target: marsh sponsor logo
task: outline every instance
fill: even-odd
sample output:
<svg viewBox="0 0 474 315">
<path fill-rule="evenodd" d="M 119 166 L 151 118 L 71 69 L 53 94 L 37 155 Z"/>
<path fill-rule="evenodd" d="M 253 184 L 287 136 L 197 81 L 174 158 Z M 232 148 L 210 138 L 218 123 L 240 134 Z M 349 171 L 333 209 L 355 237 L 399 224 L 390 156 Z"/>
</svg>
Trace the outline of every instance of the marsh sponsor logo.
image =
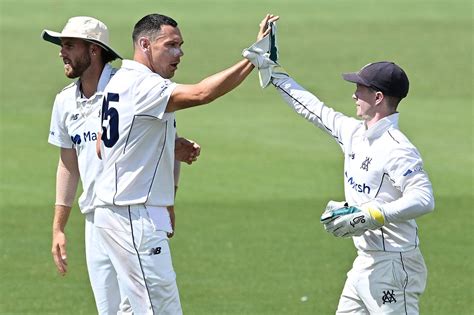
<svg viewBox="0 0 474 315">
<path fill-rule="evenodd" d="M 81 139 L 80 135 L 76 134 L 75 136 L 71 136 L 71 138 L 72 142 L 76 145 L 80 144 L 82 142 Z"/>
<path fill-rule="evenodd" d="M 364 193 L 368 195 L 370 194 L 371 190 L 371 188 L 365 183 L 357 183 L 353 178 L 348 176 L 347 172 L 345 173 L 347 180 L 348 184 L 356 191 L 360 193 Z"/>
<path fill-rule="evenodd" d="M 74 144 L 77 145 L 81 144 L 84 140 L 85 144 L 87 142 L 96 141 L 97 139 L 97 133 L 88 131 L 86 132 L 84 132 L 82 137 L 78 134 L 71 136 L 71 139 Z"/>
</svg>

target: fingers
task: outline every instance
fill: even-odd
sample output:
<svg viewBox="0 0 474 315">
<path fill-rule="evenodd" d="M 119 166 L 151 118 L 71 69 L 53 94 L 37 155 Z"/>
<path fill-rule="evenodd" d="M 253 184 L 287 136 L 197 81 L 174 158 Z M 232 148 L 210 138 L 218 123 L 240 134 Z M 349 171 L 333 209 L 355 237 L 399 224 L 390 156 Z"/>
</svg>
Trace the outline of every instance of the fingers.
<svg viewBox="0 0 474 315">
<path fill-rule="evenodd" d="M 55 244 L 57 245 L 53 246 L 52 252 L 54 261 L 56 266 L 59 273 L 63 276 L 66 274 L 67 270 L 67 256 L 65 246 L 63 245 Z"/>
<path fill-rule="evenodd" d="M 185 162 L 190 165 L 194 162 L 198 160 L 197 159 L 199 156 L 201 151 L 201 147 L 197 144 L 198 143 L 192 142 L 192 147 L 190 150 L 189 156 L 187 160 Z"/>
<path fill-rule="evenodd" d="M 257 36 L 257 40 L 259 40 L 266 36 L 270 31 L 270 30 L 268 27 L 268 23 L 277 21 L 279 18 L 280 17 L 272 14 L 267 14 L 264 18 L 259 25 L 260 27 L 259 32 Z"/>
</svg>

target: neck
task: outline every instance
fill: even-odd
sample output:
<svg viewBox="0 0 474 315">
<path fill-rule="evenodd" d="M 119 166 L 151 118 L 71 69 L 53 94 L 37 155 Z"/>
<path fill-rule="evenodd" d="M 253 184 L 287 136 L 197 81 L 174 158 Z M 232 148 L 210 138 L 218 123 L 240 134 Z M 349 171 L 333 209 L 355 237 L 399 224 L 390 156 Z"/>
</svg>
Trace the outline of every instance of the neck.
<svg viewBox="0 0 474 315">
<path fill-rule="evenodd" d="M 140 51 L 139 50 L 135 50 L 133 60 L 142 64 L 149 68 L 149 69 L 153 71 L 153 68 L 150 63 L 146 55 Z"/>
<path fill-rule="evenodd" d="M 397 111 L 392 109 L 381 107 L 381 110 L 376 112 L 373 116 L 369 117 L 365 117 L 365 119 L 364 119 L 366 127 L 369 128 L 384 118 L 393 114 Z"/>
<path fill-rule="evenodd" d="M 81 86 L 81 90 L 83 94 L 86 98 L 89 98 L 96 93 L 99 80 L 104 67 L 103 63 L 102 65 L 98 66 L 100 65 L 95 66 L 91 65 L 81 76 L 80 78 Z"/>
</svg>

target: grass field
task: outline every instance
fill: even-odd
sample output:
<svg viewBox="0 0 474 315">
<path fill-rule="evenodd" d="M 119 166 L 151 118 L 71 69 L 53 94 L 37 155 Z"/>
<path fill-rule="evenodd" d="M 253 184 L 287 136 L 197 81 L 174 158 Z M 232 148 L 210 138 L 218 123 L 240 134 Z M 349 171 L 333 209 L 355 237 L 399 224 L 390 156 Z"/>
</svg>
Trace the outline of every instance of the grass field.
<svg viewBox="0 0 474 315">
<path fill-rule="evenodd" d="M 239 60 L 241 50 L 254 41 L 259 21 L 268 12 L 279 14 L 279 43 L 282 64 L 301 84 L 321 97 L 329 105 L 349 115 L 355 114 L 351 97 L 354 87 L 341 79 L 340 73 L 355 70 L 374 60 L 394 60 L 405 68 L 411 80 L 410 96 L 401 104 L 401 128 L 419 148 L 434 186 L 436 201 L 436 212 L 419 219 L 421 246 L 429 271 L 428 286 L 421 300 L 421 314 L 474 315 L 473 218 L 473 63 L 472 2 L 461 0 L 359 0 L 281 0 L 121 1 L 0 0 L 1 53 L 0 64 L 1 147 L 0 187 L 1 249 L 0 314 L 95 314 L 95 308 L 85 266 L 83 236 L 83 216 L 75 208 L 68 224 L 69 274 L 63 278 L 57 275 L 50 253 L 52 211 L 58 150 L 47 143 L 50 116 L 54 95 L 69 82 L 64 76 L 58 48 L 40 39 L 41 29 L 61 30 L 69 16 L 90 15 L 103 20 L 111 30 L 112 46 L 127 57 L 131 56 L 130 34 L 134 23 L 145 14 L 158 12 L 170 15 L 177 19 L 184 37 L 185 55 L 175 78 L 177 82 L 192 83 Z M 291 112 L 273 89 L 260 90 L 255 72 L 241 87 L 211 105 L 178 113 L 178 130 L 181 135 L 197 140 L 203 148 L 200 159 L 195 165 L 183 167 L 177 202 L 177 233 L 172 242 L 173 257 L 185 313 L 195 315 L 333 314 L 348 270 L 356 254 L 351 240 L 331 238 L 317 221 L 328 199 L 343 199 L 342 156 L 337 145 L 323 133 Z"/>
</svg>

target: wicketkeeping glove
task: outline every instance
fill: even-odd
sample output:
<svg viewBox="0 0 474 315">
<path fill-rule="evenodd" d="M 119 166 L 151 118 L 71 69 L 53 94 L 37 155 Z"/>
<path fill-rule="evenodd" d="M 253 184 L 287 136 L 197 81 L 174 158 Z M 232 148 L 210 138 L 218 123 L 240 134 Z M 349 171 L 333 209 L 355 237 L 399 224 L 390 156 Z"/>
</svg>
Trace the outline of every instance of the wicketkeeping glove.
<svg viewBox="0 0 474 315">
<path fill-rule="evenodd" d="M 248 48 L 244 49 L 242 53 L 243 57 L 249 60 L 253 65 L 259 69 L 259 79 L 261 87 L 264 88 L 268 86 L 272 77 L 278 77 L 287 76 L 286 72 L 278 63 L 278 50 L 276 40 L 276 23 L 274 22 L 269 24 L 270 33 L 258 41 Z"/>
<path fill-rule="evenodd" d="M 359 206 L 348 206 L 347 203 L 330 201 L 320 219 L 327 231 L 338 237 L 343 237 L 360 236 L 368 230 L 378 229 L 384 225 L 385 221 L 382 210 L 372 204 L 366 204 Z"/>
</svg>

